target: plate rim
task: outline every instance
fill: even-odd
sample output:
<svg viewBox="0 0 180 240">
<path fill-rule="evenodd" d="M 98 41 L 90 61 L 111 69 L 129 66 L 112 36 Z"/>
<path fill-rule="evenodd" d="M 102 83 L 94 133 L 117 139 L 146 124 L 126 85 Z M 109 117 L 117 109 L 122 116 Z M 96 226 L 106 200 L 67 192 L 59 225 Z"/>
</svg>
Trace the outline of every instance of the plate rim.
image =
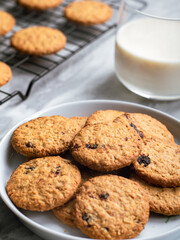
<svg viewBox="0 0 180 240">
<path fill-rule="evenodd" d="M 23 123 L 39 116 L 40 116 L 45 113 L 62 107 L 65 106 L 81 104 L 94 103 L 94 104 L 101 103 L 113 104 L 113 103 L 118 105 L 120 104 L 128 106 L 136 107 L 154 112 L 158 114 L 164 115 L 164 116 L 173 120 L 180 124 L 180 120 L 179 120 L 173 116 L 160 110 L 141 104 L 128 102 L 126 101 L 113 100 L 103 99 L 99 99 L 95 100 L 83 100 L 77 101 L 67 102 L 50 107 L 44 109 L 36 112 L 23 119 L 23 120 L 14 125 L 4 136 L 1 140 L 0 143 L 0 149 L 4 142 L 9 136 L 17 127 Z M 6 206 L 21 220 L 26 223 L 26 227 L 28 227 L 27 225 L 31 225 L 35 228 L 44 232 L 49 234 L 53 234 L 53 236 L 61 237 L 70 240 L 77 240 L 81 239 L 83 240 L 87 240 L 90 238 L 86 238 L 77 236 L 68 235 L 65 233 L 58 232 L 55 230 L 50 229 L 32 220 L 16 208 L 16 206 L 12 203 L 7 194 L 8 199 L 10 202 L 6 201 L 6 196 L 1 192 L 6 191 L 4 187 L 2 182 L 0 180 L 0 196 Z M 160 234 L 153 237 L 145 237 L 138 239 L 141 240 L 153 240 L 167 236 L 177 232 L 180 231 L 180 226 L 179 226 L 174 229 L 171 230 L 166 233 Z"/>
</svg>

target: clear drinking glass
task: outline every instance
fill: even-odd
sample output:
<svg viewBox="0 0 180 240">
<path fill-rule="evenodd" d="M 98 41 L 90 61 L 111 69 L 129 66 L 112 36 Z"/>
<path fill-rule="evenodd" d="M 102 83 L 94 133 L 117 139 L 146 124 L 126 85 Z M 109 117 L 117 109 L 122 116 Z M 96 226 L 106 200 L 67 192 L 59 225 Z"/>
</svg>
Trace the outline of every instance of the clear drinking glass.
<svg viewBox="0 0 180 240">
<path fill-rule="evenodd" d="M 146 98 L 162 100 L 171 100 L 180 98 L 180 0 L 122 0 L 120 5 L 118 23 L 116 35 L 115 60 L 115 70 L 118 78 L 124 86 L 133 92 Z"/>
</svg>

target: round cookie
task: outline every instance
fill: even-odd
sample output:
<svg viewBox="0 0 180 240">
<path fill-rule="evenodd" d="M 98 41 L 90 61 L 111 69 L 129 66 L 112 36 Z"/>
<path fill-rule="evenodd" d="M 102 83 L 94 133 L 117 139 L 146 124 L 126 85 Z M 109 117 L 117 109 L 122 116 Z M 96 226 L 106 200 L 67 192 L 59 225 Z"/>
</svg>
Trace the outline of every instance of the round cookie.
<svg viewBox="0 0 180 240">
<path fill-rule="evenodd" d="M 54 8 L 58 6 L 62 3 L 62 0 L 17 0 L 17 3 L 32 10 L 39 10 L 41 11 L 46 10 L 52 8 Z"/>
<path fill-rule="evenodd" d="M 59 51 L 65 47 L 66 42 L 66 38 L 64 34 L 60 31 L 59 30 L 48 27 L 42 26 L 35 26 L 27 28 L 26 28 L 19 31 L 14 34 L 11 39 L 11 45 L 17 50 L 25 54 L 31 55 L 35 55 L 39 56 L 49 54 L 55 53 Z"/>
<path fill-rule="evenodd" d="M 6 64 L 0 61 L 0 87 L 6 84 L 11 80 L 12 76 L 12 72 L 9 66 Z"/>
<path fill-rule="evenodd" d="M 76 1 L 71 3 L 65 8 L 64 13 L 65 17 L 69 20 L 73 22 L 87 26 L 91 25 L 100 24 L 105 22 L 111 18 L 113 12 L 111 7 L 104 3 L 103 2 L 86 0 L 87 1 Z"/>
<path fill-rule="evenodd" d="M 145 138 L 152 138 L 150 137 L 156 138 L 156 137 L 160 139 L 160 138 L 167 141 L 168 140 L 173 141 L 174 143 L 174 138 L 173 136 L 168 130 L 166 126 L 156 119 L 146 114 L 136 113 L 125 113 L 125 115 L 131 122 L 131 126 L 138 132 L 142 139 Z"/>
<path fill-rule="evenodd" d="M 143 229 L 148 220 L 149 216 L 149 203 L 145 193 L 143 189 L 136 183 L 128 179 L 119 176 L 113 175 L 105 175 L 103 176 L 95 177 L 84 183 L 78 191 L 76 196 L 75 209 L 77 225 L 83 233 L 94 239 L 124 239 L 133 238 L 139 235 L 139 234 Z"/>
<path fill-rule="evenodd" d="M 4 11 L 0 10 L 0 36 L 2 36 L 7 33 L 11 31 L 13 28 L 15 24 L 15 20 L 13 16 L 10 14 Z"/>
<path fill-rule="evenodd" d="M 19 126 L 14 132 L 11 139 L 12 145 L 17 152 L 27 157 L 42 157 L 52 155 L 57 155 L 65 151 L 69 148 L 70 144 L 74 137 L 81 129 L 84 125 L 86 121 L 87 117 L 76 117 L 68 118 L 60 116 L 45 116 L 47 117 L 42 117 L 31 120 Z"/>
<path fill-rule="evenodd" d="M 84 165 L 94 170 L 101 171 L 112 171 L 129 165 L 136 160 L 140 153 L 142 143 L 138 133 L 131 127 L 129 122 L 123 115 L 113 122 L 107 123 L 101 123 L 92 125 L 88 125 L 83 128 L 75 137 L 72 143 L 71 151 L 73 156 L 75 160 Z"/>
<path fill-rule="evenodd" d="M 180 186 L 180 146 L 173 142 L 167 141 L 162 141 L 162 139 L 158 139 L 157 137 L 156 139 L 150 138 L 152 139 L 147 139 L 143 141 L 142 147 L 142 151 L 140 155 L 133 164 L 135 170 L 138 175 L 150 183 L 151 183 L 158 186 L 167 187 L 175 187 Z"/>
<path fill-rule="evenodd" d="M 132 180 L 136 182 L 145 190 L 148 196 L 150 203 L 150 210 L 153 212 L 165 215 L 179 215 L 180 213 L 180 187 L 171 188 L 167 188 L 157 187 L 149 184 L 141 179 L 137 176 L 132 174 L 131 179 Z"/>
<path fill-rule="evenodd" d="M 111 122 L 124 113 L 125 112 L 122 112 L 114 110 L 100 110 L 95 112 L 90 116 L 89 116 L 87 120 L 86 125 L 88 125 L 100 123 L 104 123 Z"/>
<path fill-rule="evenodd" d="M 60 157 L 56 156 L 57 157 L 49 157 L 33 159 L 28 162 L 24 163 L 17 168 L 13 173 L 10 178 L 7 184 L 7 191 L 8 195 L 12 201 L 17 207 L 32 211 L 47 211 L 64 204 L 73 196 L 77 189 L 81 181 L 81 175 L 77 167 L 71 164 L 71 162 Z"/>
</svg>

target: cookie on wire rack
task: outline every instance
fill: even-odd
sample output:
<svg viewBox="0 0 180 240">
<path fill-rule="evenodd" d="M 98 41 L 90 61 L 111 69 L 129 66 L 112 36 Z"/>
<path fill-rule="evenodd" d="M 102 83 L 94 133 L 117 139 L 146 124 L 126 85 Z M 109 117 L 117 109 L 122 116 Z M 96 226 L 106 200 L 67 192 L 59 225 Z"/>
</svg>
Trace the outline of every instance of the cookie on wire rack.
<svg viewBox="0 0 180 240">
<path fill-rule="evenodd" d="M 48 54 L 52 54 L 57 52 L 64 48 L 66 43 L 66 38 L 64 34 L 59 30 L 52 28 L 44 26 L 32 26 L 34 27 L 29 27 L 21 30 L 17 32 L 12 36 L 11 40 L 11 44 L 16 50 L 28 55 L 34 55 L 39 56 Z"/>
<path fill-rule="evenodd" d="M 0 36 L 2 36 L 11 31 L 15 25 L 15 21 L 14 17 L 10 14 L 4 11 L 0 10 Z"/>
<path fill-rule="evenodd" d="M 113 12 L 111 7 L 104 3 L 103 2 L 86 0 L 87 1 L 76 1 L 71 3 L 65 8 L 64 13 L 65 17 L 69 20 L 75 23 L 87 26 L 104 23 L 105 22 L 111 18 Z"/>
<path fill-rule="evenodd" d="M 0 61 L 0 87 L 6 84 L 11 80 L 12 76 L 12 72 L 10 67 L 5 63 Z"/>
<path fill-rule="evenodd" d="M 63 1 L 64 0 L 17 0 L 17 3 L 31 10 L 39 10 L 41 11 L 46 10 L 52 8 L 54 8 L 60 5 Z"/>
</svg>

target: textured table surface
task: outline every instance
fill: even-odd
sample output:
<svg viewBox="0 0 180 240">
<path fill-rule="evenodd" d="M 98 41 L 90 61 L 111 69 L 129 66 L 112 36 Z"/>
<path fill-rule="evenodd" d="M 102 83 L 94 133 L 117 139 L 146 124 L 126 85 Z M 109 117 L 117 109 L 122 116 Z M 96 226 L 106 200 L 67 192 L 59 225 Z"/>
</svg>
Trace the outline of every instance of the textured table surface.
<svg viewBox="0 0 180 240">
<path fill-rule="evenodd" d="M 113 34 L 102 39 L 88 48 L 88 49 L 80 53 L 61 66 L 56 69 L 35 85 L 29 98 L 22 102 L 18 97 L 1 106 L 0 107 L 0 139 L 4 136 L 11 127 L 25 118 L 38 111 L 62 103 L 80 100 L 95 99 L 106 99 L 119 100 L 137 103 L 152 107 L 163 111 L 175 117 L 180 120 L 180 101 L 163 102 L 147 100 L 136 95 L 126 89 L 118 80 L 114 72 L 114 51 L 115 35 Z M 5 205 L 0 198 L 0 239 L 7 240 L 25 240 L 39 240 L 41 239 L 25 227 L 17 218 Z M 177 11 L 180 12 L 180 4 L 178 0 L 170 1 L 166 0 L 167 4 L 166 10 L 171 8 L 170 2 L 177 2 Z M 154 8 L 158 12 L 159 5 L 157 0 Z"/>
</svg>

